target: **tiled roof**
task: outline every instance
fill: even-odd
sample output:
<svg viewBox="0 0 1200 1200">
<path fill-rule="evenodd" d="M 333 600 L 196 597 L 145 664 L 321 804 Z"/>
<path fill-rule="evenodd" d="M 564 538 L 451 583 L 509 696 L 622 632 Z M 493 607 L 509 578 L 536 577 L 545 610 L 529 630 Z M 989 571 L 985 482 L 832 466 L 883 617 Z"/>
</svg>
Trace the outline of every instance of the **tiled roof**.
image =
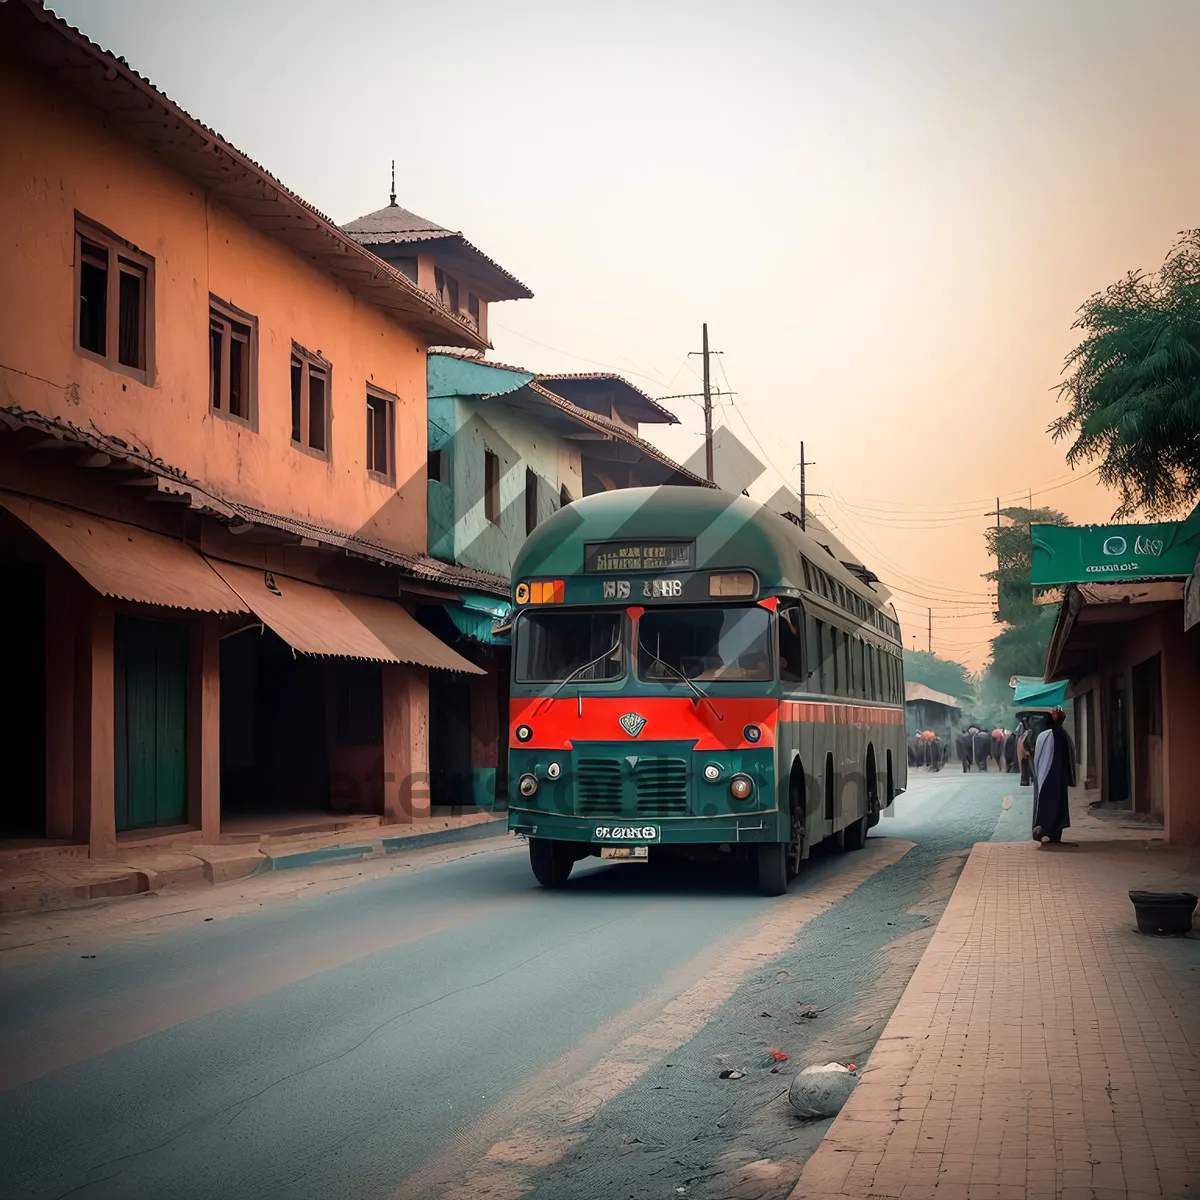
<svg viewBox="0 0 1200 1200">
<path fill-rule="evenodd" d="M 112 131 L 139 146 L 165 166 L 197 182 L 212 197 L 251 226 L 284 245 L 348 288 L 355 296 L 390 313 L 434 342 L 481 348 L 487 344 L 466 318 L 450 313 L 402 273 L 367 250 L 324 215 L 213 130 L 202 124 L 119 58 L 44 7 L 40 0 L 10 0 L 0 4 L 0 40 L 11 53 L 26 62 L 55 88 L 74 95 Z"/>
<path fill-rule="evenodd" d="M 458 231 L 449 230 L 393 203 L 373 212 L 354 219 L 340 228 L 363 247 L 379 247 L 392 244 L 415 244 L 437 241 L 443 243 L 447 249 L 459 252 L 470 260 L 483 282 L 496 284 L 507 293 L 505 298 L 531 298 L 532 292 L 526 285 L 471 243 Z"/>
<path fill-rule="evenodd" d="M 639 417 L 640 421 L 652 423 L 678 424 L 678 419 L 675 415 L 621 375 L 611 372 L 586 372 L 580 373 L 541 374 L 538 378 L 552 385 L 556 383 L 566 385 L 566 389 L 577 390 L 571 385 L 608 382 L 625 391 L 630 402 L 631 414 Z M 568 397 L 575 399 L 578 403 L 578 397 Z"/>
<path fill-rule="evenodd" d="M 560 396 L 537 383 L 531 383 L 528 389 L 549 404 L 572 417 L 579 423 L 587 427 L 606 434 L 615 440 L 621 441 L 637 449 L 644 455 L 697 485 L 714 488 L 718 485 L 701 477 L 670 458 L 656 447 L 605 416 L 590 411 Z"/>
<path fill-rule="evenodd" d="M 192 508 L 223 519 L 232 526 L 260 525 L 305 538 L 359 557 L 397 568 L 416 579 L 437 583 L 453 588 L 467 588 L 507 597 L 510 583 L 504 576 L 443 562 L 428 555 L 394 550 L 359 534 L 349 534 L 290 516 L 275 514 L 216 496 L 184 472 L 113 435 L 93 429 L 86 430 L 60 418 L 52 418 L 14 405 L 0 408 L 0 420 L 8 427 L 33 429 L 64 441 L 75 442 L 136 466 L 156 478 L 159 492 L 186 499 Z"/>
</svg>

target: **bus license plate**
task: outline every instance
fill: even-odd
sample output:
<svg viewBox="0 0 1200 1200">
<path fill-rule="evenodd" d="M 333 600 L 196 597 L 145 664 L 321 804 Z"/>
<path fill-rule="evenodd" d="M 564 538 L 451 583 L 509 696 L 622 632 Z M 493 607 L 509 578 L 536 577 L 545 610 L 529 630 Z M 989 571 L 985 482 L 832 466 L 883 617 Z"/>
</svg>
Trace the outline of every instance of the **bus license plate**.
<svg viewBox="0 0 1200 1200">
<path fill-rule="evenodd" d="M 626 844 L 632 843 L 641 844 L 659 841 L 659 826 L 644 824 L 615 824 L 613 825 L 598 825 L 594 827 L 592 840 L 596 842 L 608 842 Z"/>
<path fill-rule="evenodd" d="M 641 861 L 648 861 L 648 855 L 649 847 L 644 845 L 637 846 L 603 846 L 600 850 L 600 858 L 608 860 Z"/>
</svg>

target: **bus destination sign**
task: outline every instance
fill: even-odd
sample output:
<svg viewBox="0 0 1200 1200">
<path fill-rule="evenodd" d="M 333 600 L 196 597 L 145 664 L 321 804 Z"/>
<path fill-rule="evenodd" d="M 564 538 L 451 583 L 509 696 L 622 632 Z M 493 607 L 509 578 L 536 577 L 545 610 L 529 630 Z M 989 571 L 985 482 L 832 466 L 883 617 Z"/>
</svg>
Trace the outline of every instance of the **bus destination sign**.
<svg viewBox="0 0 1200 1200">
<path fill-rule="evenodd" d="M 694 542 L 588 543 L 585 548 L 585 571 L 608 574 L 630 572 L 661 571 L 686 571 L 692 568 Z"/>
</svg>

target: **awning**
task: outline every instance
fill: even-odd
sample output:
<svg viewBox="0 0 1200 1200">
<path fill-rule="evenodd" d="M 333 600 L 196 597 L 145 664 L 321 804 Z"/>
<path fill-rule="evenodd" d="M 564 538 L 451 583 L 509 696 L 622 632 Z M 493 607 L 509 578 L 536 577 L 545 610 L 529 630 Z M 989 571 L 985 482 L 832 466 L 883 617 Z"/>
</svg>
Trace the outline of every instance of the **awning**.
<svg viewBox="0 0 1200 1200">
<path fill-rule="evenodd" d="M 249 610 L 234 591 L 213 571 L 203 557 L 180 540 L 116 520 L 97 517 L 81 511 L 7 493 L 0 493 L 0 504 L 18 518 L 72 566 L 97 592 L 110 597 L 186 610 L 225 613 L 243 613 Z"/>
<path fill-rule="evenodd" d="M 1018 679 L 1014 689 L 1014 705 L 1033 708 L 1048 708 L 1063 707 L 1066 699 L 1067 681 L 1047 684 L 1039 680 Z"/>
<path fill-rule="evenodd" d="M 463 594 L 458 602 L 446 604 L 445 608 L 455 627 L 465 636 L 489 645 L 508 644 L 508 621 L 511 606 L 503 600 L 474 594 Z"/>
<path fill-rule="evenodd" d="M 258 569 L 208 558 L 208 563 L 263 622 L 297 651 L 312 655 L 347 657 L 394 663 L 402 662 L 474 674 L 485 673 L 428 632 L 396 601 L 341 592 Z"/>
</svg>

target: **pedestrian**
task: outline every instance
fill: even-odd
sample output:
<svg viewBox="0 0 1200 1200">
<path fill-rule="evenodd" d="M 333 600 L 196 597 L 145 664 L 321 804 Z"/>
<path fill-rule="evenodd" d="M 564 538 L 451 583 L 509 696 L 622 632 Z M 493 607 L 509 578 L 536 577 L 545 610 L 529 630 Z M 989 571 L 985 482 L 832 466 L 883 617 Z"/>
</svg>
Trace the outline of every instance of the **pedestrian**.
<svg viewBox="0 0 1200 1200">
<path fill-rule="evenodd" d="M 1032 836 L 1035 841 L 1061 842 L 1063 830 L 1069 827 L 1068 789 L 1076 784 L 1073 748 L 1065 729 L 1065 712 L 1056 708 L 1051 714 L 1049 727 L 1037 737 L 1034 754 L 1034 804 Z"/>
<path fill-rule="evenodd" d="M 1020 786 L 1028 786 L 1032 779 L 1032 763 L 1027 742 L 1029 728 L 1026 718 L 1022 717 L 1018 723 L 1016 731 L 1016 743 L 1017 761 L 1020 774 Z"/>
</svg>

